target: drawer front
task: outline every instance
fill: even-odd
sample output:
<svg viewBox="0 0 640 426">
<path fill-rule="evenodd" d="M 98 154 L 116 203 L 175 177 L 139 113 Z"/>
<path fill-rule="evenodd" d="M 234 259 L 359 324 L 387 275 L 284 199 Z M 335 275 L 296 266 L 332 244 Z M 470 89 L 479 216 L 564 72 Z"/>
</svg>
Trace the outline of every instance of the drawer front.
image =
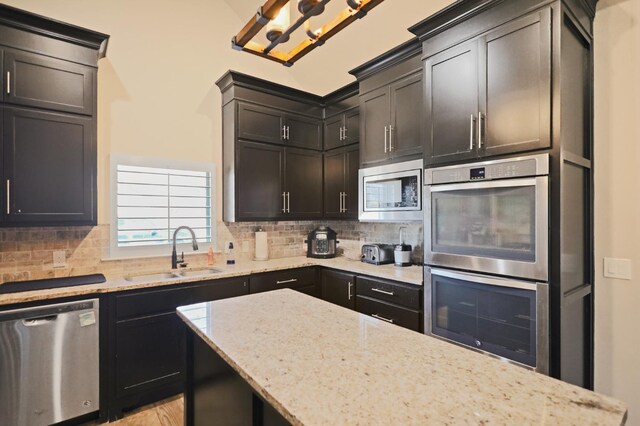
<svg viewBox="0 0 640 426">
<path fill-rule="evenodd" d="M 296 269 L 279 271 L 255 275 L 252 275 L 250 281 L 250 293 L 256 293 L 270 291 L 283 288 L 292 288 L 296 289 L 302 287 L 317 285 L 317 276 L 315 268 L 305 268 L 301 269 Z"/>
<path fill-rule="evenodd" d="M 403 308 L 361 296 L 356 296 L 356 310 L 361 313 L 375 317 L 379 319 L 414 331 L 421 332 L 422 324 L 420 312 Z"/>
<path fill-rule="evenodd" d="M 397 283 L 389 281 L 358 276 L 356 282 L 356 294 L 407 307 L 413 309 L 420 310 L 422 305 L 421 300 L 421 288 Z"/>
<path fill-rule="evenodd" d="M 115 296 L 116 304 L 116 319 L 121 320 L 129 318 L 160 314 L 175 311 L 176 307 L 202 302 L 216 300 L 248 294 L 248 276 L 235 278 L 202 281 L 187 285 L 185 284 L 150 290 L 119 294 Z"/>
</svg>

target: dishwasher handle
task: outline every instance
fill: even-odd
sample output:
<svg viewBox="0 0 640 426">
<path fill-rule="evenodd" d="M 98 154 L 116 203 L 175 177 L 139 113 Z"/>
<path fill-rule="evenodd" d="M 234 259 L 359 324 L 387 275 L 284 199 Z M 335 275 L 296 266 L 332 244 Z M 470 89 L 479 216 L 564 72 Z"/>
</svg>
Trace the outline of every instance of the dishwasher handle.
<svg viewBox="0 0 640 426">
<path fill-rule="evenodd" d="M 19 320 L 24 320 L 25 324 L 31 320 L 40 320 L 51 317 L 57 317 L 58 315 L 73 312 L 79 312 L 89 310 L 95 310 L 97 314 L 99 307 L 99 303 L 98 299 L 92 299 L 90 300 L 82 301 L 40 306 L 6 311 L 0 311 L 0 322 Z M 54 320 L 52 318 L 49 322 Z"/>
<path fill-rule="evenodd" d="M 57 321 L 58 315 L 47 315 L 49 316 L 38 317 L 26 319 L 22 320 L 23 325 L 27 327 L 33 327 L 42 325 Z"/>
</svg>

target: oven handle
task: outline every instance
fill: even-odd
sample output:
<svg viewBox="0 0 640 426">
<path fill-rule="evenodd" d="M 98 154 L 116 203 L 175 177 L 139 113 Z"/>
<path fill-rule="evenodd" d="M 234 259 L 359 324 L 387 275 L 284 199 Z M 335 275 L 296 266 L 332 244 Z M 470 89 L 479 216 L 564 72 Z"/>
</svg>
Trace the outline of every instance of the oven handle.
<svg viewBox="0 0 640 426">
<path fill-rule="evenodd" d="M 546 283 L 534 282 L 529 282 L 510 279 L 493 277 L 489 277 L 485 275 L 457 272 L 434 268 L 430 268 L 430 272 L 431 274 L 459 280 L 472 282 L 480 284 L 493 285 L 503 287 L 537 291 L 538 285 L 546 285 Z"/>
<path fill-rule="evenodd" d="M 493 180 L 478 182 L 470 182 L 450 184 L 434 185 L 429 185 L 428 187 L 430 192 L 439 192 L 463 190 L 483 189 L 492 188 L 504 188 L 528 186 L 534 186 L 542 182 L 548 178 L 544 176 L 542 177 L 519 178 L 515 179 Z"/>
</svg>

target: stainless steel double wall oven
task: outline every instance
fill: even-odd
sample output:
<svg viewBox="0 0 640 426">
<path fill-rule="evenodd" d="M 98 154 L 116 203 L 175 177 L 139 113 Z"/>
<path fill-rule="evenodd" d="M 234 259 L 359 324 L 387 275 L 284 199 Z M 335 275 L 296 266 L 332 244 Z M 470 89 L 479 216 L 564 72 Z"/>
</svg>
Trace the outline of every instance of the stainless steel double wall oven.
<svg viewBox="0 0 640 426">
<path fill-rule="evenodd" d="M 447 339 L 524 365 L 548 374 L 548 324 L 549 158 L 547 154 L 461 165 L 426 169 L 424 178 L 425 226 L 425 333 Z"/>
</svg>

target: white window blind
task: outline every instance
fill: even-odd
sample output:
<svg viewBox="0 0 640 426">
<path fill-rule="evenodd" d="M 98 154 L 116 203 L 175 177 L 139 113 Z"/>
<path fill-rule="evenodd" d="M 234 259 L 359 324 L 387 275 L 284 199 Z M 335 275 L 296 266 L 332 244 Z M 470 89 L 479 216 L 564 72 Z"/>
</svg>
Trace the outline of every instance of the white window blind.
<svg viewBox="0 0 640 426">
<path fill-rule="evenodd" d="M 194 230 L 198 241 L 206 251 L 208 243 L 215 241 L 215 226 L 212 222 L 213 207 L 212 170 L 203 170 L 202 165 L 198 170 L 140 165 L 144 160 L 138 159 L 134 161 L 112 161 L 112 182 L 115 186 L 112 190 L 115 220 L 112 220 L 112 250 L 121 255 L 128 252 L 136 255 L 153 254 L 158 250 L 166 250 L 166 246 L 172 243 L 172 239 L 175 229 L 181 226 L 188 226 Z M 185 230 L 180 230 L 177 240 L 178 244 L 191 243 L 191 234 Z"/>
</svg>

